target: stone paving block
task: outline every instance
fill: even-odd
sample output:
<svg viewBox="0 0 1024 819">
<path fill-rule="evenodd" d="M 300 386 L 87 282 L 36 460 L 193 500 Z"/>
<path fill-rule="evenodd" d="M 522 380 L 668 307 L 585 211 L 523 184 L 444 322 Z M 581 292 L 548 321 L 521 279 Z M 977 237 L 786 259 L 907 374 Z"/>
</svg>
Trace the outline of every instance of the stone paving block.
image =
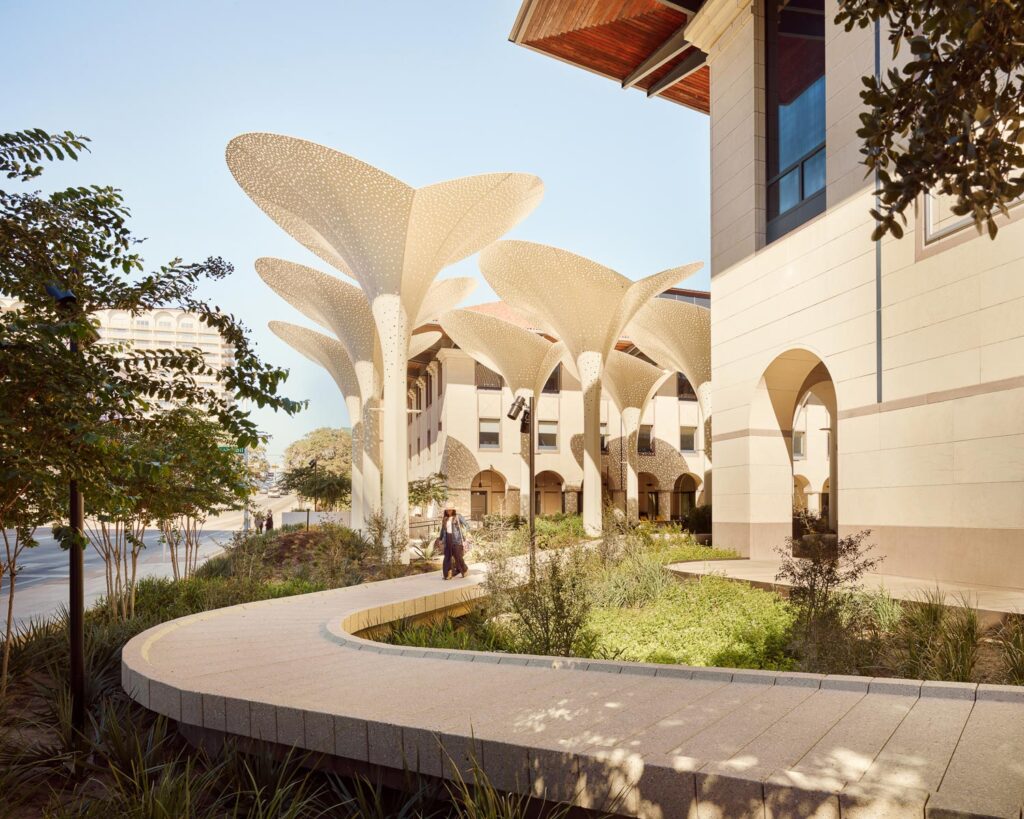
<svg viewBox="0 0 1024 819">
<path fill-rule="evenodd" d="M 207 694 L 202 694 L 203 727 L 218 731 L 224 731 L 228 730 L 226 724 L 226 704 L 225 697 L 217 695 Z"/>
<path fill-rule="evenodd" d="M 149 678 L 134 670 L 129 672 L 129 685 L 127 690 L 134 700 L 144 707 L 149 707 L 150 683 Z"/>
<path fill-rule="evenodd" d="M 977 701 L 1019 702 L 1024 703 L 1024 686 L 985 684 L 979 684 L 976 697 Z"/>
<path fill-rule="evenodd" d="M 622 668 L 621 664 L 608 661 L 593 660 L 588 663 L 587 672 L 600 672 L 604 673 L 617 674 L 621 673 Z"/>
<path fill-rule="evenodd" d="M 693 669 L 685 666 L 675 666 L 668 665 L 657 668 L 655 676 L 657 677 L 687 679 L 692 679 Z"/>
<path fill-rule="evenodd" d="M 286 746 L 302 748 L 304 744 L 305 733 L 303 716 L 303 712 L 299 709 L 280 706 L 277 708 L 276 727 L 276 742 Z"/>
<path fill-rule="evenodd" d="M 691 678 L 697 680 L 709 680 L 727 682 L 733 681 L 733 674 L 732 670 L 719 668 L 693 668 Z"/>
<path fill-rule="evenodd" d="M 759 777 L 747 778 L 735 771 L 726 775 L 716 772 L 714 766 L 696 772 L 697 819 L 765 819 L 763 784 Z"/>
<path fill-rule="evenodd" d="M 445 772 L 444 755 L 440 737 L 436 731 L 418 727 L 411 727 L 407 725 L 401 729 L 402 749 L 400 757 L 406 767 L 410 771 L 434 777 L 443 777 Z"/>
<path fill-rule="evenodd" d="M 839 796 L 844 784 L 841 780 L 794 771 L 777 771 L 768 776 L 763 784 L 766 819 L 790 819 L 790 817 L 800 817 L 804 819 L 840 819 L 840 809 Z"/>
<path fill-rule="evenodd" d="M 876 693 L 895 694 L 915 697 L 920 696 L 921 687 L 925 682 L 922 680 L 914 680 L 879 678 L 871 678 L 869 685 L 869 693 Z"/>
<path fill-rule="evenodd" d="M 272 742 L 277 741 L 277 708 L 273 705 L 267 703 L 252 701 L 250 705 L 250 734 L 253 738 L 268 740 Z"/>
<path fill-rule="evenodd" d="M 1019 804 L 1008 804 L 1005 800 L 1001 800 L 998 795 L 988 796 L 977 794 L 969 794 L 945 795 L 940 792 L 931 794 L 928 799 L 925 814 L 926 819 L 1020 819 L 1021 811 Z"/>
<path fill-rule="evenodd" d="M 924 698 L 944 698 L 970 700 L 972 701 L 976 699 L 978 685 L 974 683 L 948 682 L 942 681 L 926 681 L 922 684 L 920 696 Z"/>
<path fill-rule="evenodd" d="M 825 675 L 821 682 L 821 688 L 833 690 L 860 691 L 867 693 L 869 689 L 869 685 L 873 678 L 853 675 Z"/>
<path fill-rule="evenodd" d="M 666 755 L 653 758 L 645 758 L 634 792 L 634 805 L 638 816 L 667 818 L 696 816 L 697 807 L 696 784 L 695 772 L 705 763 L 698 759 Z"/>
<path fill-rule="evenodd" d="M 737 669 L 732 671 L 732 682 L 768 685 L 775 685 L 778 676 L 777 672 L 752 669 Z"/>
<path fill-rule="evenodd" d="M 787 672 L 777 675 L 775 684 L 781 686 L 787 686 L 817 688 L 821 688 L 822 681 L 824 680 L 826 675 L 821 674 L 798 672 Z"/>
<path fill-rule="evenodd" d="M 335 715 L 334 720 L 335 754 L 341 757 L 358 761 L 368 761 L 368 727 L 365 721 L 347 716 Z"/>
<path fill-rule="evenodd" d="M 922 819 L 929 794 L 925 791 L 908 788 L 895 788 L 858 784 L 846 785 L 839 797 L 842 819 Z"/>
<path fill-rule="evenodd" d="M 368 749 L 368 761 L 372 764 L 376 764 L 398 769 L 402 769 L 407 765 L 404 756 L 404 745 L 402 737 L 402 730 L 400 726 L 376 721 L 367 721 Z"/>
<path fill-rule="evenodd" d="M 202 695 L 196 692 L 182 690 L 181 693 L 181 722 L 191 725 L 198 726 L 203 726 Z"/>
<path fill-rule="evenodd" d="M 181 720 L 181 699 L 179 689 L 162 682 L 153 680 L 150 684 L 149 701 L 149 708 L 172 719 Z"/>
<path fill-rule="evenodd" d="M 578 757 L 573 753 L 543 748 L 532 747 L 528 749 L 530 769 L 530 782 L 532 794 L 539 798 L 556 801 L 575 803 L 580 793 Z"/>
<path fill-rule="evenodd" d="M 480 746 L 480 741 L 476 737 L 450 733 L 442 733 L 439 738 L 443 774 L 446 778 L 456 781 L 460 780 L 469 783 L 474 783 L 476 779 L 476 772 L 483 764 L 483 753 Z"/>
<path fill-rule="evenodd" d="M 252 736 L 252 729 L 250 715 L 250 701 L 229 697 L 225 699 L 226 731 L 241 736 Z"/>
<path fill-rule="evenodd" d="M 518 744 L 491 740 L 481 740 L 479 744 L 483 757 L 483 769 L 491 785 L 498 790 L 514 793 L 530 793 L 530 760 L 526 747 Z"/>
<path fill-rule="evenodd" d="M 334 716 L 314 711 L 306 710 L 302 712 L 304 731 L 304 747 L 312 751 L 325 754 L 335 754 Z"/>
<path fill-rule="evenodd" d="M 644 762 L 638 754 L 612 749 L 577 755 L 580 793 L 577 802 L 579 806 L 604 813 L 628 815 L 636 815 L 638 806 L 638 796 L 636 788 L 644 767 Z"/>
</svg>

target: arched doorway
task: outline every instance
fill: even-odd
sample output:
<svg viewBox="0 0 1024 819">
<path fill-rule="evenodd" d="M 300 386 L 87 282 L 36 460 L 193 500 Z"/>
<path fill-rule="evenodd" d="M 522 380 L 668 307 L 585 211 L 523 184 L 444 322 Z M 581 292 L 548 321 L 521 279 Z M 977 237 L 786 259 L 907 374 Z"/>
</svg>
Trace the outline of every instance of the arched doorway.
<svg viewBox="0 0 1024 819">
<path fill-rule="evenodd" d="M 823 482 L 820 500 L 821 510 L 820 514 L 822 518 L 829 519 L 830 517 L 831 504 L 830 499 L 831 495 L 830 490 L 830 480 L 827 479 Z"/>
<path fill-rule="evenodd" d="M 480 472 L 472 479 L 470 490 L 470 514 L 472 520 L 481 520 L 486 514 L 506 514 L 505 504 L 506 482 L 503 476 L 495 470 L 489 469 Z"/>
<path fill-rule="evenodd" d="M 808 491 L 810 487 L 810 482 L 805 476 L 798 474 L 794 474 L 793 486 L 793 506 L 795 511 L 806 511 L 809 509 L 808 500 Z"/>
<path fill-rule="evenodd" d="M 557 473 L 549 469 L 536 475 L 535 480 L 535 514 L 544 515 L 557 514 L 564 511 L 563 494 L 564 479 Z"/>
<path fill-rule="evenodd" d="M 817 354 L 805 349 L 793 349 L 776 357 L 765 369 L 751 400 L 749 427 L 749 459 L 745 492 L 748 504 L 743 522 L 749 533 L 749 557 L 768 558 L 792 535 L 796 473 L 808 476 L 811 487 L 820 486 L 819 478 L 808 471 L 812 459 L 817 460 L 833 488 L 838 486 L 838 433 L 836 388 L 831 374 Z M 832 491 L 828 512 L 828 528 L 835 532 L 838 522 L 840 494 Z"/>
<path fill-rule="evenodd" d="M 659 520 L 670 510 L 659 509 L 659 482 L 656 476 L 648 472 L 639 472 L 638 477 L 638 512 L 640 520 Z"/>
<path fill-rule="evenodd" d="M 673 487 L 672 500 L 671 519 L 675 521 L 683 520 L 692 509 L 696 506 L 698 501 L 697 497 L 700 484 L 700 480 L 692 474 L 684 473 L 677 478 Z"/>
</svg>

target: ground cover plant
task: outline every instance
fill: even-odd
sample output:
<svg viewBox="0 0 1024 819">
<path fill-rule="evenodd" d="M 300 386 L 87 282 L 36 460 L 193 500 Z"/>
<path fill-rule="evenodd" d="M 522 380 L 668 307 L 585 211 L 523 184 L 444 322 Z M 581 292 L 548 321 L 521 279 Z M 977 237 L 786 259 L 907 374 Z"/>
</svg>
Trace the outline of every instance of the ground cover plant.
<svg viewBox="0 0 1024 819">
<path fill-rule="evenodd" d="M 866 591 L 860 583 L 865 574 L 878 566 L 867 532 L 803 542 L 805 558 L 793 558 L 791 548 L 785 551 L 780 576 L 792 586 L 787 594 L 712 575 L 682 582 L 665 568 L 672 563 L 736 558 L 736 553 L 700 546 L 686 533 L 645 524 L 631 526 L 613 516 L 605 521 L 605 537 L 586 546 L 566 549 L 562 560 L 541 559 L 535 581 L 512 569 L 510 559 L 523 552 L 517 529 L 506 529 L 505 550 L 491 544 L 485 551 L 492 575 L 487 582 L 489 597 L 466 616 L 427 623 L 397 623 L 377 638 L 391 643 L 427 647 L 572 656 L 629 661 L 909 677 L 919 679 L 1024 684 L 1024 616 L 1011 616 L 1001 625 L 983 630 L 969 600 L 949 600 L 937 591 L 924 589 L 915 600 L 896 601 L 885 588 Z M 532 611 L 523 616 L 524 600 Z"/>
<path fill-rule="evenodd" d="M 526 798 L 496 793 L 479 771 L 472 786 L 461 780 L 441 785 L 411 778 L 400 791 L 363 779 L 350 779 L 311 769 L 312 758 L 295 752 L 283 759 L 243 749 L 229 741 L 214 754 L 191 747 L 177 733 L 174 723 L 132 703 L 120 687 L 120 649 L 133 635 L 168 619 L 227 605 L 303 593 L 421 571 L 417 568 L 383 563 L 375 545 L 342 526 L 325 525 L 308 531 L 293 529 L 237 537 L 220 556 L 207 560 L 189 579 L 142 579 L 138 585 L 133 615 L 126 619 L 101 601 L 87 613 L 86 646 L 88 730 L 76 736 L 70 726 L 66 616 L 23 625 L 3 647 L 10 655 L 10 686 L 0 701 L 0 817 L 224 817 L 373 817 L 516 819 L 532 810 Z M 563 815 L 555 807 L 550 816 Z"/>
</svg>

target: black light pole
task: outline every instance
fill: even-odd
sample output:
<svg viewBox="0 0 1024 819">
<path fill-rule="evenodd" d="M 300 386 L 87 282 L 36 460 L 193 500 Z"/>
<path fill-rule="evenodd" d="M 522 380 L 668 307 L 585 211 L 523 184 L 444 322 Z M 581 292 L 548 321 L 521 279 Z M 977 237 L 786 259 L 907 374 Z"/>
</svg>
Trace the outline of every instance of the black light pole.
<svg viewBox="0 0 1024 819">
<path fill-rule="evenodd" d="M 84 501 L 76 479 L 69 479 L 69 525 L 73 535 L 69 551 L 69 640 L 70 662 L 70 690 L 72 726 L 76 734 L 84 734 L 85 726 L 84 604 Z M 72 291 L 63 289 L 48 283 L 45 288 L 62 312 L 70 312 L 77 304 L 77 299 Z M 73 336 L 70 342 L 70 352 L 74 355 L 79 352 L 78 342 Z"/>
<path fill-rule="evenodd" d="M 536 500 L 535 491 L 535 427 L 533 407 L 534 403 L 533 398 L 525 399 L 520 396 L 515 399 L 506 416 L 511 420 L 516 420 L 522 414 L 520 430 L 521 434 L 528 434 L 528 444 L 529 448 L 528 467 L 529 476 L 528 487 L 529 497 L 528 504 L 529 546 L 528 550 L 529 558 L 529 568 L 531 581 L 535 576 L 536 564 L 535 518 L 535 506 Z"/>
<path fill-rule="evenodd" d="M 317 511 L 318 492 L 317 481 L 317 472 L 318 460 L 315 458 L 308 461 L 313 471 L 313 495 L 314 505 L 313 512 Z M 309 528 L 309 519 L 307 515 L 307 532 Z"/>
</svg>

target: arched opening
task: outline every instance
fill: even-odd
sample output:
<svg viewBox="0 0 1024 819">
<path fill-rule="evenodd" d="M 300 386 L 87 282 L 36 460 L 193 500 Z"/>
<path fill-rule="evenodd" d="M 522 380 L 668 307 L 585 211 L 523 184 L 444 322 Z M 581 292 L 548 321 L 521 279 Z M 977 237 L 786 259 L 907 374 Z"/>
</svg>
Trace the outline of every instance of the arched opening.
<svg viewBox="0 0 1024 819">
<path fill-rule="evenodd" d="M 793 507 L 795 511 L 809 511 L 809 494 L 810 482 L 805 476 L 798 474 L 794 474 L 793 485 Z"/>
<path fill-rule="evenodd" d="M 564 480 L 557 472 L 547 470 L 535 475 L 535 514 L 542 515 L 558 514 L 564 510 L 563 492 Z"/>
<path fill-rule="evenodd" d="M 503 476 L 495 470 L 489 469 L 480 472 L 472 479 L 470 490 L 470 512 L 472 520 L 481 520 L 486 514 L 506 514 L 505 502 L 506 482 Z"/>
<path fill-rule="evenodd" d="M 660 509 L 659 498 L 659 482 L 656 476 L 648 472 L 639 472 L 638 477 L 638 515 L 641 520 L 655 520 L 662 519 L 669 510 Z"/>
<path fill-rule="evenodd" d="M 829 520 L 831 507 L 830 500 L 830 480 L 826 479 L 823 483 L 820 500 L 821 510 L 821 517 Z"/>
<path fill-rule="evenodd" d="M 698 503 L 698 492 L 700 485 L 700 479 L 689 473 L 681 475 L 677 478 L 673 487 L 671 517 L 675 521 L 682 521 Z"/>
<path fill-rule="evenodd" d="M 802 499 L 798 497 L 796 475 L 804 476 L 810 487 L 818 487 L 826 477 L 833 488 L 838 486 L 838 437 L 836 388 L 830 372 L 818 356 L 806 349 L 793 349 L 776 357 L 765 370 L 751 401 L 747 494 L 749 503 L 745 524 L 749 532 L 749 555 L 753 558 L 771 558 L 773 550 L 794 534 L 794 512 Z M 838 492 L 832 492 L 823 527 L 835 532 L 838 524 Z M 809 512 L 815 504 L 814 492 L 801 486 Z"/>
</svg>

